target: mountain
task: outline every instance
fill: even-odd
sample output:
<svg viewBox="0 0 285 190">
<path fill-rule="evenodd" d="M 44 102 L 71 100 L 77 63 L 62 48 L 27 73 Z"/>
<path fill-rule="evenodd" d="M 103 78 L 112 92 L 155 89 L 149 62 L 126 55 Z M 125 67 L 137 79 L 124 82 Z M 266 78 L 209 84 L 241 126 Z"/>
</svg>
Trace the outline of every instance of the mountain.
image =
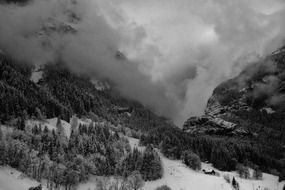
<svg viewBox="0 0 285 190">
<path fill-rule="evenodd" d="M 14 60 L 9 56 L 1 52 L 0 57 L 0 122 L 3 123 L 28 116 L 51 118 L 59 116 L 68 122 L 72 115 L 76 114 L 82 116 L 96 117 L 97 119 L 111 122 L 114 126 L 123 125 L 130 128 L 142 131 L 146 131 L 153 128 L 161 126 L 171 126 L 166 119 L 155 115 L 152 111 L 148 109 L 138 102 L 121 96 L 117 90 L 113 88 L 105 81 L 95 83 L 86 76 L 79 76 L 70 72 L 64 64 L 59 62 L 54 64 L 50 64 L 37 68 L 31 65 Z"/>
<path fill-rule="evenodd" d="M 285 133 L 284 121 L 285 117 L 285 92 L 284 88 L 285 80 L 285 46 L 284 46 L 263 59 L 248 66 L 236 77 L 224 82 L 215 88 L 212 95 L 209 99 L 205 111 L 205 115 L 201 117 L 193 117 L 188 119 L 185 123 L 183 129 L 186 131 L 194 133 L 200 132 L 211 133 L 215 133 L 224 132 L 224 135 L 229 135 L 252 136 L 258 138 L 261 136 L 268 138 L 268 140 L 275 139 L 279 145 L 284 146 L 285 144 L 285 138 L 283 138 Z"/>
<path fill-rule="evenodd" d="M 284 107 L 285 105 L 284 92 L 285 55 L 284 46 L 276 51 L 262 59 L 249 65 L 236 77 L 222 83 L 215 88 L 212 95 L 209 99 L 205 110 L 205 114 L 201 116 L 190 117 L 184 124 L 182 130 L 177 128 L 156 128 L 141 137 L 141 144 L 154 144 L 159 147 L 162 153 L 167 157 L 173 159 L 180 159 L 184 152 L 189 150 L 197 154 L 203 161 L 212 163 L 214 167 L 225 171 L 239 170 L 241 165 L 247 167 L 256 168 L 279 176 L 281 181 L 285 179 L 285 164 L 284 133 L 285 129 L 284 124 Z"/>
<path fill-rule="evenodd" d="M 250 143 L 253 147 L 257 147 L 258 151 L 261 151 L 263 155 L 267 155 L 278 162 L 283 163 L 280 170 L 285 169 L 285 78 L 285 45 L 269 55 L 249 65 L 237 76 L 218 85 L 214 90 L 212 95 L 209 99 L 203 116 L 190 117 L 183 125 L 183 131 L 191 135 L 208 136 L 208 138 L 233 139 L 238 142 L 243 141 Z"/>
</svg>

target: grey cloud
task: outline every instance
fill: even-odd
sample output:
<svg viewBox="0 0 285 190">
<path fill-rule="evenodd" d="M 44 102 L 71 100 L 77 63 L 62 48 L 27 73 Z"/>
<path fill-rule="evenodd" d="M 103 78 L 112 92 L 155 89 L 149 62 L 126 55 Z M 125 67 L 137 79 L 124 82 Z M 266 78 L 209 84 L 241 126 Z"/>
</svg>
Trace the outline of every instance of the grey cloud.
<svg viewBox="0 0 285 190">
<path fill-rule="evenodd" d="M 118 90 L 124 95 L 140 101 L 146 105 L 152 106 L 157 113 L 170 117 L 179 125 L 191 115 L 202 114 L 206 103 L 215 86 L 224 80 L 234 77 L 251 62 L 272 51 L 283 43 L 285 26 L 284 20 L 285 12 L 282 1 L 274 0 L 274 7 L 265 6 L 266 1 L 205 0 L 201 1 L 191 0 L 174 1 L 170 0 L 145 1 L 133 0 L 110 0 L 106 1 L 94 0 L 90 1 L 86 0 L 37 0 L 26 6 L 20 7 L 12 5 L 0 5 L 0 48 L 9 53 L 18 59 L 38 64 L 54 61 L 59 55 L 73 71 L 79 73 L 110 80 L 115 83 Z M 76 34 L 52 32 L 47 35 L 37 35 L 42 30 L 46 21 L 51 18 L 59 23 L 63 22 L 77 30 Z M 126 59 L 117 60 L 115 55 L 118 50 L 126 54 Z M 75 13 L 79 19 L 70 19 L 70 13 Z"/>
</svg>

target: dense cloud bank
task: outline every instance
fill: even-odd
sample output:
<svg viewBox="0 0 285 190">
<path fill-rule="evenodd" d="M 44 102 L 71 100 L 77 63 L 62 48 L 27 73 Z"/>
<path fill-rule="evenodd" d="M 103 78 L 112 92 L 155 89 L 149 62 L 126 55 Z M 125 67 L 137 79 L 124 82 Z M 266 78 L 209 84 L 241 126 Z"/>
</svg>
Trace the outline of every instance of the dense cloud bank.
<svg viewBox="0 0 285 190">
<path fill-rule="evenodd" d="M 285 3 L 281 0 L 268 1 L 264 0 L 243 0 L 239 1 L 231 0 L 205 0 L 201 1 L 189 0 L 174 1 L 170 0 L 145 1 L 133 0 L 110 0 L 106 1 L 94 0 L 35 0 L 26 5 L 4 4 L 0 5 L 0 48 L 20 60 L 37 64 L 43 64 L 60 59 L 66 62 L 72 71 L 82 74 L 110 80 L 115 83 L 122 94 L 134 98 L 151 107 L 158 113 L 170 117 L 178 124 L 182 122 L 191 115 L 201 114 L 208 98 L 216 85 L 225 80 L 234 76 L 249 63 L 281 46 L 284 42 L 285 30 Z"/>
</svg>

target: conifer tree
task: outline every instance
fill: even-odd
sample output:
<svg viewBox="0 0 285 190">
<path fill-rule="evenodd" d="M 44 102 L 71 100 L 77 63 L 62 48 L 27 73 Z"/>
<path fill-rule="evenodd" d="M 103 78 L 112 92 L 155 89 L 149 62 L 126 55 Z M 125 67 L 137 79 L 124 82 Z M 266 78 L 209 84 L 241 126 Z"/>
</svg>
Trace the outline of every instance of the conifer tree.
<svg viewBox="0 0 285 190">
<path fill-rule="evenodd" d="M 255 165 L 253 172 L 253 178 L 259 180 L 260 178 L 261 180 L 263 175 L 262 172 L 257 165 L 256 167 Z"/>
<path fill-rule="evenodd" d="M 4 137 L 3 134 L 1 124 L 0 127 L 0 143 Z"/>
<path fill-rule="evenodd" d="M 20 117 L 18 120 L 17 127 L 19 130 L 25 130 L 25 121 L 24 117 Z"/>
<path fill-rule="evenodd" d="M 201 161 L 198 155 L 194 153 L 193 152 L 188 150 L 189 151 L 184 151 L 182 154 L 182 159 L 183 163 L 184 163 L 188 166 L 194 170 L 200 170 L 201 168 Z"/>
<path fill-rule="evenodd" d="M 62 139 L 66 136 L 65 135 L 64 129 L 62 124 L 61 119 L 62 118 L 58 117 L 56 126 L 57 132 L 57 133 Z"/>
<path fill-rule="evenodd" d="M 133 171 L 129 177 L 128 176 L 128 181 L 130 185 L 130 186 L 133 190 L 137 190 L 143 187 L 145 182 L 144 181 L 139 171 L 134 171 L 134 173 Z"/>
</svg>

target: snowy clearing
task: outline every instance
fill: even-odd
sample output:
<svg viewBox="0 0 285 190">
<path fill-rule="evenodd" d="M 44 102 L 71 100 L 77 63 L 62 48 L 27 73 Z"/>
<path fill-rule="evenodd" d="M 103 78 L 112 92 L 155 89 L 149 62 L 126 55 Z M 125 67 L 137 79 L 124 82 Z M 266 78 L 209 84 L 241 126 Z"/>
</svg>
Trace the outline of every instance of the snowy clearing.
<svg viewBox="0 0 285 190">
<path fill-rule="evenodd" d="M 50 130 L 55 130 L 57 129 L 56 126 L 58 118 L 56 118 L 58 117 L 44 120 L 43 121 L 30 119 L 26 121 L 26 127 L 29 131 L 30 130 L 36 125 L 39 126 L 41 126 L 42 130 L 46 127 Z M 71 132 L 71 128 L 69 123 L 61 119 L 61 122 L 65 132 L 65 134 L 69 139 Z"/>
<path fill-rule="evenodd" d="M 71 127 L 69 123 L 61 119 L 61 122 L 65 132 L 65 134 L 69 139 L 71 132 Z M 47 119 L 47 121 L 48 123 L 53 126 L 56 127 L 58 118 L 56 117 L 57 118 Z"/>
<path fill-rule="evenodd" d="M 43 72 L 44 71 L 37 71 L 39 70 L 35 71 L 32 72 L 30 80 L 35 83 L 38 83 L 41 78 L 42 80 Z"/>
</svg>

